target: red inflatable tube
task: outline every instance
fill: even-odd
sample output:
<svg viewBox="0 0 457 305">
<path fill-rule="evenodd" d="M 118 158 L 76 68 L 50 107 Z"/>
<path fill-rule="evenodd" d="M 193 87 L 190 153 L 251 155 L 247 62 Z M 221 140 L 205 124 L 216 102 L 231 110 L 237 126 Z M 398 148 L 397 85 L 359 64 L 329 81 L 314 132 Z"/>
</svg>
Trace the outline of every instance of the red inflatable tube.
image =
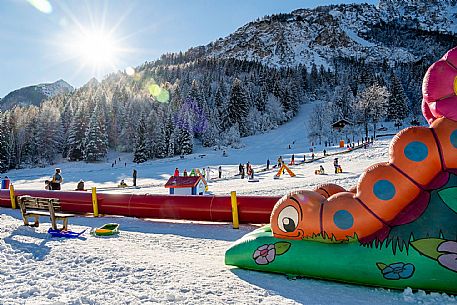
<svg viewBox="0 0 457 305">
<path fill-rule="evenodd" d="M 231 202 L 230 196 L 190 196 L 168 195 L 129 194 L 107 193 L 98 193 L 97 197 L 99 213 L 104 214 L 144 218 L 177 219 L 209 221 L 232 221 Z M 35 197 L 56 198 L 60 200 L 62 211 L 76 213 L 93 213 L 92 196 L 91 192 L 81 192 L 34 190 L 15 190 L 15 196 L 28 195 Z M 239 219 L 239 223 L 269 223 L 271 211 L 280 197 L 254 196 L 237 196 Z M 9 190 L 0 190 L 0 207 L 11 207 L 10 195 Z"/>
</svg>

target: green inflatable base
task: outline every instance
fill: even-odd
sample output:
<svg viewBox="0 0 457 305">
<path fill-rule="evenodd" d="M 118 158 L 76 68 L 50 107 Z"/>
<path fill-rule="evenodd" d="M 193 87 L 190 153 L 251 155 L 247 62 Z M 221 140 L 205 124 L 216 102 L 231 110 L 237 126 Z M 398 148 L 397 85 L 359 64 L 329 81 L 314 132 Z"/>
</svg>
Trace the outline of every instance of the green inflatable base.
<svg viewBox="0 0 457 305">
<path fill-rule="evenodd" d="M 246 235 L 235 243 L 226 251 L 225 264 L 247 269 L 269 272 L 280 273 L 292 276 L 300 276 L 387 288 L 404 289 L 408 287 L 427 291 L 444 292 L 457 295 L 457 270 L 453 270 L 446 265 L 446 261 L 455 259 L 454 254 L 445 252 L 446 247 L 442 247 L 443 252 L 436 251 L 445 240 L 435 239 L 425 239 L 411 242 L 408 249 L 398 250 L 394 253 L 391 245 L 376 247 L 362 246 L 356 239 L 343 243 L 326 243 L 321 241 L 307 240 L 287 240 L 274 238 L 268 225 Z"/>
</svg>

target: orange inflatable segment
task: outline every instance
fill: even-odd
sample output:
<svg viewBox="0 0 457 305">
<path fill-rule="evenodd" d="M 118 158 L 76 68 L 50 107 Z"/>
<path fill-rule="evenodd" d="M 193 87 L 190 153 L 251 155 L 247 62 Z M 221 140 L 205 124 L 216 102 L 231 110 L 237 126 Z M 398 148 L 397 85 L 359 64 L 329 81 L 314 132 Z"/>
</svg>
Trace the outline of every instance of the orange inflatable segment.
<svg viewBox="0 0 457 305">
<path fill-rule="evenodd" d="M 420 185 L 425 186 L 431 182 L 441 171 L 441 163 L 439 151 L 432 131 L 428 128 L 424 127 L 410 127 L 399 132 L 392 140 L 390 148 L 390 157 L 391 163 L 395 165 L 398 169 Z"/>
<path fill-rule="evenodd" d="M 326 198 L 327 198 L 335 194 L 342 192 L 346 192 L 346 190 L 342 187 L 336 184 L 329 183 L 327 184 L 323 184 L 318 186 L 314 191 L 320 194 Z"/>
<path fill-rule="evenodd" d="M 334 238 L 339 241 L 348 239 L 348 237 L 353 237 L 356 233 L 359 240 L 372 235 L 378 232 L 386 226 L 357 201 L 352 193 L 346 192 L 342 193 L 339 193 L 331 197 L 329 201 L 324 204 L 323 209 L 323 215 L 322 220 L 324 233 L 330 238 Z"/>
<path fill-rule="evenodd" d="M 457 169 L 457 122 L 449 119 L 443 118 L 435 120 L 431 126 L 436 134 L 441 150 L 442 157 L 445 169 Z"/>
<path fill-rule="evenodd" d="M 386 223 L 390 222 L 421 193 L 421 189 L 394 168 L 387 163 L 380 163 L 369 167 L 361 177 L 358 184 L 356 197 L 360 199 L 366 206 L 371 211 Z"/>
<path fill-rule="evenodd" d="M 272 212 L 270 221 L 273 234 L 276 238 L 296 239 L 300 239 L 320 233 L 320 212 L 322 203 L 325 201 L 325 198 L 316 192 L 308 191 L 298 191 L 285 196 L 276 204 Z"/>
</svg>

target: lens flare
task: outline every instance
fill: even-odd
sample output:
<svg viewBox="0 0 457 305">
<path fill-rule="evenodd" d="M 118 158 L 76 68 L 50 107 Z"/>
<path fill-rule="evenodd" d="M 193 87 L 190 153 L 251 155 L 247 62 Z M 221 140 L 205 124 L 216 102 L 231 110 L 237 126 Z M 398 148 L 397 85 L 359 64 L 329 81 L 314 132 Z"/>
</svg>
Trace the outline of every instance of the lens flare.
<svg viewBox="0 0 457 305">
<path fill-rule="evenodd" d="M 133 68 L 129 66 L 129 68 L 128 66 L 125 70 L 125 73 L 130 76 L 134 76 L 135 72 L 134 68 Z"/>
<path fill-rule="evenodd" d="M 152 96 L 158 101 L 162 103 L 168 103 L 170 96 L 169 92 L 165 89 L 154 83 L 148 85 L 148 90 L 151 95 Z"/>
<path fill-rule="evenodd" d="M 48 0 L 27 0 L 28 3 L 38 10 L 43 13 L 50 14 L 52 11 L 52 6 Z"/>
</svg>

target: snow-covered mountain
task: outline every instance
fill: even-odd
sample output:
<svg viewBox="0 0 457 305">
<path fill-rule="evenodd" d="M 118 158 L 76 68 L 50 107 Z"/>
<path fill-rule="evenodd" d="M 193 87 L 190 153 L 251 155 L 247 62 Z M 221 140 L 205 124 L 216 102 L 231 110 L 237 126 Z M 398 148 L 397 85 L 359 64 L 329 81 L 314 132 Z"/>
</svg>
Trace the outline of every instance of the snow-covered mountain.
<svg viewBox="0 0 457 305">
<path fill-rule="evenodd" d="M 52 83 L 47 83 L 30 86 L 18 89 L 11 92 L 2 99 L 0 101 L 0 108 L 3 110 L 12 108 L 16 106 L 38 105 L 44 100 L 51 97 L 64 93 L 72 92 L 74 88 L 62 79 Z"/>
<path fill-rule="evenodd" d="M 222 38 L 203 47 L 191 48 L 188 53 L 192 57 L 234 58 L 257 61 L 274 66 L 295 66 L 301 63 L 309 66 L 313 63 L 329 67 L 334 58 L 346 58 L 379 63 L 385 61 L 392 63 L 411 62 L 430 56 L 434 57 L 444 51 L 435 49 L 444 41 L 456 45 L 457 41 L 455 34 L 457 33 L 456 0 L 436 0 L 432 1 L 418 0 L 380 0 L 379 5 L 357 4 L 324 6 L 311 9 L 300 9 L 287 14 L 274 15 L 246 24 L 228 37 Z"/>
</svg>

